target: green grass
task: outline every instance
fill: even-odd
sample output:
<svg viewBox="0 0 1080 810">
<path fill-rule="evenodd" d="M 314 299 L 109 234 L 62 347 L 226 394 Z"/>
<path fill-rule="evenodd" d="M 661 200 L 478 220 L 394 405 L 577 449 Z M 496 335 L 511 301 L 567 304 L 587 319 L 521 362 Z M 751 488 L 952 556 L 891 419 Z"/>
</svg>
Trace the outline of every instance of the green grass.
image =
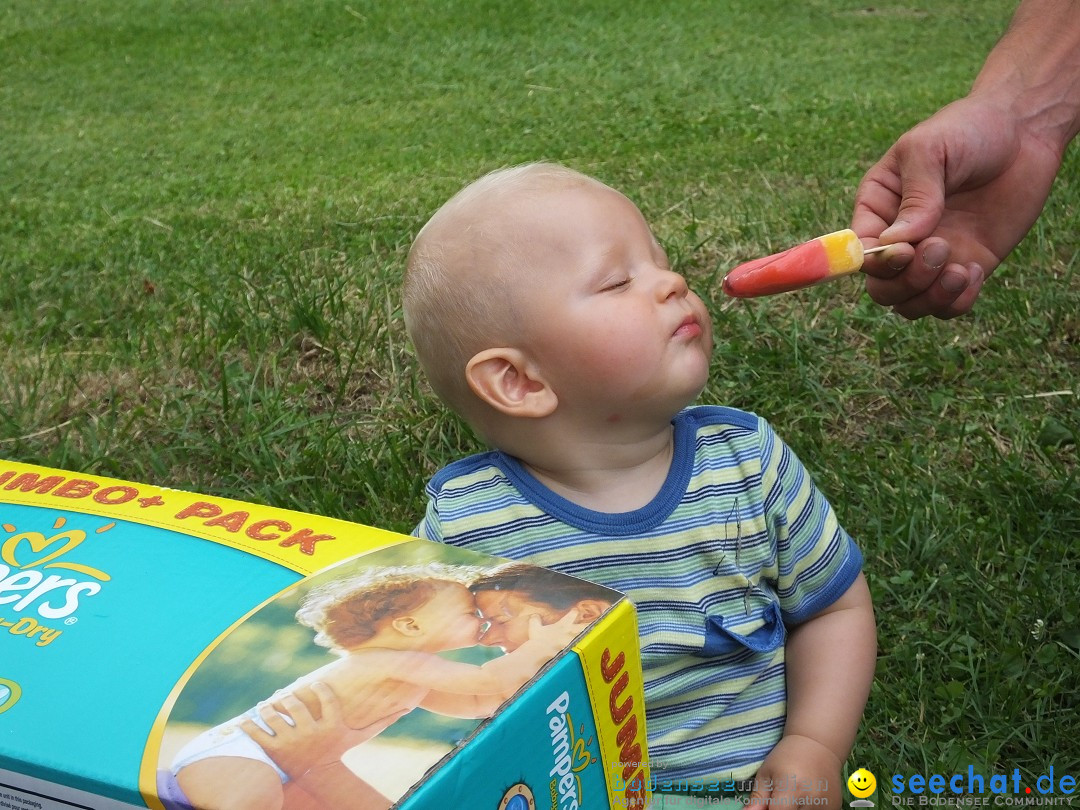
<svg viewBox="0 0 1080 810">
<path fill-rule="evenodd" d="M 1077 154 L 1070 152 L 1043 220 L 990 282 L 972 317 L 952 322 L 903 322 L 870 302 L 852 282 L 764 301 L 725 306 L 717 282 L 733 263 L 845 225 L 858 178 L 900 132 L 965 90 L 1012 11 L 1006 0 L 858 3 L 841 0 L 457 2 L 14 2 L 0 9 L 0 372 L 0 454 L 9 458 L 252 500 L 408 531 L 423 510 L 422 484 L 438 466 L 477 447 L 470 433 L 433 401 L 409 352 L 400 318 L 398 288 L 406 247 L 427 216 L 458 187 L 487 169 L 533 159 L 556 159 L 598 176 L 637 200 L 681 270 L 713 305 L 717 335 L 713 380 L 703 397 L 765 414 L 811 469 L 864 550 L 881 629 L 878 677 L 851 762 L 879 774 L 1020 769 L 1027 780 L 1054 767 L 1080 776 L 1080 596 L 1080 484 L 1077 460 L 1080 301 Z"/>
</svg>

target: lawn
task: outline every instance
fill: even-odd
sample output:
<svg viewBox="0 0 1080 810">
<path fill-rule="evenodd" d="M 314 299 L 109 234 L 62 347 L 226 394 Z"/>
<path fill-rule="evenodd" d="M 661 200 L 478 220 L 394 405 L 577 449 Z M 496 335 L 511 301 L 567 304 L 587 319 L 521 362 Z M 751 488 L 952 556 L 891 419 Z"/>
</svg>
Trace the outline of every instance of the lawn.
<svg viewBox="0 0 1080 810">
<path fill-rule="evenodd" d="M 729 304 L 718 283 L 732 264 L 847 225 L 857 180 L 898 134 L 965 90 L 1015 5 L 1005 0 L 859 3 L 848 0 L 606 0 L 503 3 L 480 0 L 382 2 L 14 0 L 0 8 L 0 376 L 0 456 L 297 509 L 408 531 L 423 511 L 423 485 L 434 469 L 479 445 L 429 394 L 407 345 L 399 309 L 399 283 L 409 240 L 435 208 L 465 182 L 492 168 L 535 159 L 559 160 L 621 189 L 639 204 L 679 269 L 710 304 L 717 330 L 712 380 L 702 399 L 763 413 L 811 469 L 863 550 L 881 627 L 878 676 L 850 765 L 888 774 L 1021 771 L 1028 784 L 1050 768 L 1080 776 L 1080 464 L 1080 276 L 1077 265 L 1080 159 L 1072 149 L 1037 228 L 993 277 L 971 316 L 951 322 L 906 322 L 871 302 L 853 280 L 773 299 Z"/>
</svg>

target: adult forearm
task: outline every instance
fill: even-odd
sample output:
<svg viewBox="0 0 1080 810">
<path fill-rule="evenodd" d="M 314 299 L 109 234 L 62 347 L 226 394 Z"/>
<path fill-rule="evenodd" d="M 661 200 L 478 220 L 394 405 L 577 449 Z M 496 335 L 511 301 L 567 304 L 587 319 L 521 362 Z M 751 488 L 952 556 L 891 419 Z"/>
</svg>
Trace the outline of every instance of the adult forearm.
<svg viewBox="0 0 1080 810">
<path fill-rule="evenodd" d="M 1080 0 L 1024 0 L 1017 9 L 1007 31 L 988 56 L 972 87 L 971 95 L 999 99 L 1035 132 L 1062 152 L 1080 129 Z"/>
</svg>

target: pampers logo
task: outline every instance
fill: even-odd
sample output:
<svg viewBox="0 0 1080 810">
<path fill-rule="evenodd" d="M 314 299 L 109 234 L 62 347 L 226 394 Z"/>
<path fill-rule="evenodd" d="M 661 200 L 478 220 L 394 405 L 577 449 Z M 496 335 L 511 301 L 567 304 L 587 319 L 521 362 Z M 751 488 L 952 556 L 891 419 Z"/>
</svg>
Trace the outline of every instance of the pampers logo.
<svg viewBox="0 0 1080 810">
<path fill-rule="evenodd" d="M 966 773 L 921 775 L 917 773 L 908 777 L 896 773 L 891 780 L 891 803 L 895 806 L 1037 806 L 1072 805 L 1077 785 L 1076 777 L 1066 774 L 1055 775 L 1054 765 L 1034 780 L 1034 790 L 1031 784 L 1025 785 L 1018 768 L 1010 774 L 993 774 L 988 776 L 976 772 L 973 766 L 969 766 Z"/>
<path fill-rule="evenodd" d="M 585 806 L 581 783 L 580 772 L 597 760 L 587 748 L 593 742 L 592 738 L 585 740 L 579 735 L 585 731 L 576 732 L 572 718 L 569 712 L 570 702 L 569 694 L 564 691 L 546 709 L 551 740 L 553 765 L 549 773 L 551 779 L 550 788 L 552 807 L 562 810 L 576 810 Z"/>
<path fill-rule="evenodd" d="M 0 677 L 0 714 L 12 707 L 19 699 L 21 695 L 21 687 L 14 681 Z"/>
<path fill-rule="evenodd" d="M 80 600 L 94 596 L 101 591 L 102 583 L 112 579 L 108 574 L 93 567 L 69 560 L 66 556 L 87 538 L 86 532 L 76 528 L 64 529 L 67 518 L 59 517 L 52 526 L 53 535 L 49 536 L 37 531 L 21 531 L 13 524 L 5 523 L 1 527 L 9 536 L 0 543 L 0 629 L 33 640 L 38 647 L 47 646 L 63 632 L 40 621 L 65 619 L 67 624 L 77 621 L 73 615 L 80 605 Z M 110 523 L 95 530 L 99 535 L 114 527 L 116 523 Z M 48 569 L 56 569 L 64 573 L 47 573 Z"/>
</svg>

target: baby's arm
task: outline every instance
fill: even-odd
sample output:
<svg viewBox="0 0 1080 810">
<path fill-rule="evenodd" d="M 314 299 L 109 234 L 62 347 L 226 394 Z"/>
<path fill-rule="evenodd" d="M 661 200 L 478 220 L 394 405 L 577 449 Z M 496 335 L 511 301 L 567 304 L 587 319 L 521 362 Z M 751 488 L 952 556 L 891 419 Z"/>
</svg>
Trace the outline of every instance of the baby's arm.
<svg viewBox="0 0 1080 810">
<path fill-rule="evenodd" d="M 420 707 L 428 711 L 450 717 L 469 719 L 487 718 L 493 715 L 498 708 L 512 696 L 513 692 L 485 695 L 466 695 L 432 691 L 419 703 Z"/>
<path fill-rule="evenodd" d="M 582 626 L 576 625 L 577 611 L 570 611 L 558 621 L 544 626 L 538 616 L 530 616 L 529 639 L 515 650 L 479 666 L 459 663 L 428 655 L 426 665 L 418 666 L 412 671 L 394 675 L 404 680 L 427 686 L 442 692 L 458 694 L 491 694 L 512 693 L 533 677 L 544 664 L 569 644 L 580 633 Z"/>
<path fill-rule="evenodd" d="M 836 602 L 791 630 L 786 648 L 787 718 L 783 737 L 759 769 L 753 801 L 782 798 L 793 805 L 811 797 L 825 798 L 829 808 L 841 808 L 841 767 L 852 747 L 873 678 L 876 655 L 876 632 L 871 598 L 864 576 L 860 575 Z"/>
<path fill-rule="evenodd" d="M 421 701 L 420 706 L 430 711 L 450 716 L 470 718 L 487 717 L 534 676 L 544 664 L 570 644 L 583 628 L 577 621 L 577 610 L 572 610 L 559 620 L 549 625 L 543 625 L 538 615 L 530 617 L 529 640 L 516 649 L 479 667 L 451 662 L 439 659 L 438 669 L 448 677 L 439 679 L 429 694 Z"/>
</svg>

